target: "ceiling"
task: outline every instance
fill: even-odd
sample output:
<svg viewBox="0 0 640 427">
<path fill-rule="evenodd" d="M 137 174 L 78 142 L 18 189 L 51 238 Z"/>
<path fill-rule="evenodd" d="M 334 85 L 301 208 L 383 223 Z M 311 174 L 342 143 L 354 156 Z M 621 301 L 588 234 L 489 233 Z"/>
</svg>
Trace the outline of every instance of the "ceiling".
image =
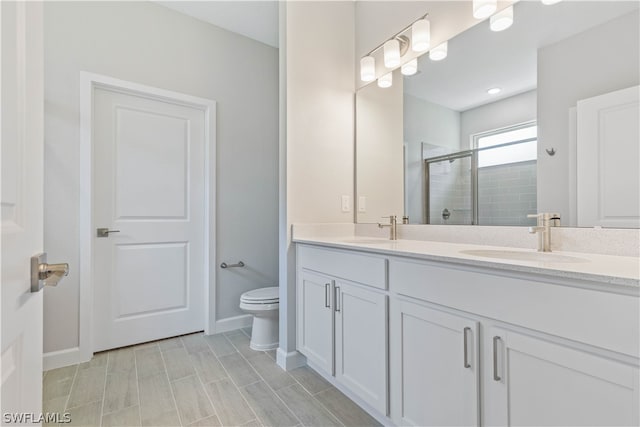
<svg viewBox="0 0 640 427">
<path fill-rule="evenodd" d="M 463 111 L 536 88 L 537 49 L 552 44 L 639 8 L 639 3 L 635 1 L 564 1 L 548 7 L 537 1 L 520 1 L 514 5 L 514 25 L 501 32 L 490 32 L 488 21 L 481 22 L 449 41 L 447 59 L 433 63 L 426 54 L 419 58 L 419 74 L 404 78 L 404 92 L 457 111 Z M 499 95 L 489 96 L 486 89 L 499 86 L 503 90 Z"/>
<path fill-rule="evenodd" d="M 230 1 L 219 1 L 154 1 L 158 4 L 222 28 L 242 35 L 274 47 L 278 47 L 278 2 L 266 0 L 262 1 L 246 1 L 242 0 Z"/>
</svg>

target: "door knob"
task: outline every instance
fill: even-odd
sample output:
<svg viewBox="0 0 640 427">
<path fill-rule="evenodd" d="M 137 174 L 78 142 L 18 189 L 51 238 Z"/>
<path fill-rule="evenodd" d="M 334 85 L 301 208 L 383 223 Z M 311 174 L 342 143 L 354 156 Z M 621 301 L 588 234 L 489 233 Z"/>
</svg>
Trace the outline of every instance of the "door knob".
<svg viewBox="0 0 640 427">
<path fill-rule="evenodd" d="M 107 228 L 97 228 L 97 237 L 101 238 L 105 237 L 109 237 L 109 234 L 112 233 L 118 233 L 121 231 L 119 230 L 110 230 Z"/>
<path fill-rule="evenodd" d="M 50 286 L 56 286 L 62 278 L 68 275 L 69 271 L 69 264 L 65 263 L 52 264 L 48 264 L 46 253 L 41 253 L 31 257 L 31 292 L 39 292 L 45 285 Z"/>
</svg>

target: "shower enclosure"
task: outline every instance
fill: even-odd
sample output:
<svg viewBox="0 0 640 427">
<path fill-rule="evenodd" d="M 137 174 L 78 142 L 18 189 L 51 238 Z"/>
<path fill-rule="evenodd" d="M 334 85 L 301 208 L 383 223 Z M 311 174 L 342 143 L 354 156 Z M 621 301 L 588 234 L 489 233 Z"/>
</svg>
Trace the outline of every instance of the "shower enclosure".
<svg viewBox="0 0 640 427">
<path fill-rule="evenodd" d="M 527 214 L 537 213 L 536 172 L 536 137 L 532 137 L 500 144 L 492 145 L 430 158 L 424 160 L 425 199 L 424 216 L 424 224 L 470 225 L 533 225 L 532 220 L 527 218 Z"/>
</svg>

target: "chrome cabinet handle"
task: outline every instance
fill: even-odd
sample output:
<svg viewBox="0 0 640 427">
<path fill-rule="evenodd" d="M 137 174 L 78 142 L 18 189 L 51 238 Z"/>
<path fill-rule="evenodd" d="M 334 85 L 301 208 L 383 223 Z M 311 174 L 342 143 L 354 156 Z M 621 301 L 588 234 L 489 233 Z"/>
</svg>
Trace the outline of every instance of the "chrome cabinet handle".
<svg viewBox="0 0 640 427">
<path fill-rule="evenodd" d="M 330 296 L 330 283 L 326 283 L 325 286 L 325 308 L 330 308 L 330 300 L 329 302 Z"/>
<path fill-rule="evenodd" d="M 339 304 L 339 297 L 340 287 L 337 286 L 333 289 L 335 289 L 335 300 L 334 298 L 335 304 L 335 310 L 336 312 L 340 312 L 341 310 Z"/>
<path fill-rule="evenodd" d="M 101 238 L 108 237 L 110 233 L 118 233 L 121 231 L 119 230 L 110 230 L 107 228 L 97 228 L 97 237 Z"/>
<path fill-rule="evenodd" d="M 494 336 L 493 339 L 493 380 L 498 382 L 501 381 L 501 378 L 498 374 L 498 342 L 502 339 L 498 336 Z"/>
<path fill-rule="evenodd" d="M 464 368 L 471 368 L 471 366 L 468 362 L 468 344 L 467 333 L 471 331 L 471 327 L 465 327 L 463 330 L 463 342 L 464 362 Z"/>
</svg>

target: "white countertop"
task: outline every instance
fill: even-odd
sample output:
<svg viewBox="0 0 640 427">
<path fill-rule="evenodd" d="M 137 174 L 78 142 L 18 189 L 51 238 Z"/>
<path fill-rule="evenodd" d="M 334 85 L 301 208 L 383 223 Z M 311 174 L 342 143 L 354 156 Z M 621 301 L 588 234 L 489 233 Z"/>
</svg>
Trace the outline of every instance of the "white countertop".
<svg viewBox="0 0 640 427">
<path fill-rule="evenodd" d="M 399 240 L 393 241 L 381 238 L 352 236 L 324 237 L 294 237 L 293 242 L 345 249 L 350 249 L 392 256 L 400 256 L 502 270 L 538 274 L 554 277 L 580 280 L 640 289 L 640 259 L 635 257 L 569 252 L 538 253 L 534 250 L 507 247 L 415 240 Z M 491 256 L 479 256 L 477 251 L 490 254 Z M 537 253 L 543 259 L 537 259 Z"/>
</svg>

